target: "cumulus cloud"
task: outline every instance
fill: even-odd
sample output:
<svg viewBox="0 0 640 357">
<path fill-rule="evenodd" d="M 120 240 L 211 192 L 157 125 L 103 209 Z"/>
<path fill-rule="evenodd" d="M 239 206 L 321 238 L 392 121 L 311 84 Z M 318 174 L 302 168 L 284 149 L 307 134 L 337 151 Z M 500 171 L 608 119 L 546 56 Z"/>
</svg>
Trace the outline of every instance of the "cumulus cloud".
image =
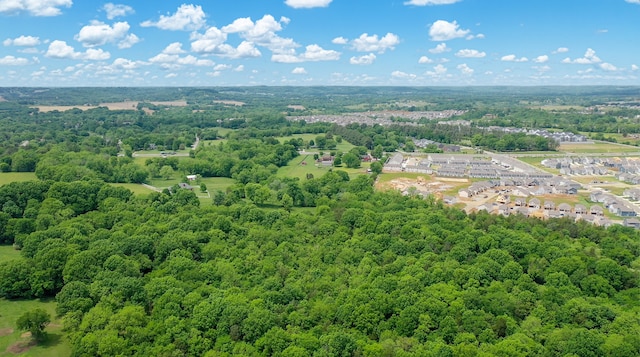
<svg viewBox="0 0 640 357">
<path fill-rule="evenodd" d="M 10 13 L 8 14 L 26 12 L 33 16 L 58 16 L 63 12 L 59 9 L 62 7 L 70 8 L 73 4 L 72 0 L 4 0 L 0 2 L 0 13 Z"/>
<path fill-rule="evenodd" d="M 195 35 L 195 40 L 191 44 L 191 50 L 198 53 L 212 53 L 216 51 L 220 46 L 224 44 L 227 38 L 227 34 L 223 32 L 219 29 L 215 27 L 211 27 L 203 34 L 199 34 Z"/>
<path fill-rule="evenodd" d="M 435 48 L 429 49 L 429 52 L 435 54 L 437 54 L 451 51 L 452 50 L 447 47 L 446 43 L 439 43 Z"/>
<path fill-rule="evenodd" d="M 370 36 L 368 33 L 363 33 L 358 38 L 351 40 L 341 37 L 333 38 L 332 43 L 340 45 L 350 45 L 350 48 L 359 52 L 372 52 L 383 53 L 388 50 L 392 50 L 401 42 L 398 36 L 392 33 L 388 33 L 381 38 L 376 34 Z"/>
<path fill-rule="evenodd" d="M 111 68 L 121 70 L 133 70 L 138 68 L 145 63 L 138 61 L 133 61 L 128 59 L 122 58 L 118 58 L 113 61 Z"/>
<path fill-rule="evenodd" d="M 631 66 L 631 70 L 633 71 L 637 71 L 640 67 L 636 66 L 638 65 L 632 64 Z"/>
<path fill-rule="evenodd" d="M 414 79 L 418 77 L 414 74 L 407 73 L 400 71 L 393 71 L 391 74 L 392 77 L 400 79 Z"/>
<path fill-rule="evenodd" d="M 294 53 L 283 54 L 274 53 L 271 59 L 273 62 L 286 63 L 295 63 L 317 61 L 325 61 L 338 60 L 340 56 L 339 52 L 332 50 L 326 50 L 316 44 L 306 46 L 306 50 L 304 53 L 297 55 Z"/>
<path fill-rule="evenodd" d="M 561 47 L 552 52 L 555 54 L 560 53 L 565 53 L 569 51 L 569 49 L 565 47 Z"/>
<path fill-rule="evenodd" d="M 431 63 L 434 61 L 432 60 L 426 56 L 421 56 L 418 61 L 419 64 Z"/>
<path fill-rule="evenodd" d="M 265 15 L 254 23 L 250 18 L 238 18 L 232 23 L 221 28 L 221 31 L 226 34 L 232 33 L 236 33 L 242 38 L 257 45 L 265 47 L 273 52 L 280 53 L 289 53 L 293 49 L 299 47 L 299 44 L 295 43 L 292 39 L 280 37 L 275 33 L 283 29 L 282 24 L 288 24 L 290 20 L 285 17 L 281 17 L 277 22 L 274 17 L 270 15 Z"/>
<path fill-rule="evenodd" d="M 640 4 L 640 0 L 626 0 L 626 2 L 633 4 Z"/>
<path fill-rule="evenodd" d="M 432 24 L 429 30 L 429 34 L 432 41 L 445 41 L 457 38 L 465 37 L 470 34 L 470 30 L 461 29 L 457 22 L 457 21 L 450 22 L 443 20 L 438 20 Z"/>
<path fill-rule="evenodd" d="M 41 43 L 39 37 L 27 36 L 22 35 L 14 39 L 7 38 L 7 39 L 3 41 L 4 46 L 9 46 L 14 45 L 12 46 L 32 47 L 40 44 Z"/>
<path fill-rule="evenodd" d="M 163 52 L 149 59 L 149 63 L 160 64 L 162 68 L 169 69 L 176 69 L 184 65 L 197 66 L 213 66 L 216 64 L 212 61 L 207 59 L 200 59 L 194 56 L 190 55 L 185 56 L 181 57 L 177 54 L 167 53 L 163 51 Z M 168 48 L 172 46 L 169 44 Z M 171 48 L 170 51 L 174 48 Z"/>
<path fill-rule="evenodd" d="M 577 58 L 573 60 L 568 57 L 561 61 L 564 63 L 585 64 L 591 64 L 600 63 L 601 59 L 600 58 L 596 56 L 596 52 L 592 49 L 588 48 L 582 58 Z"/>
<path fill-rule="evenodd" d="M 64 41 L 59 40 L 55 40 L 50 43 L 47 51 L 45 54 L 46 57 L 60 59 L 100 60 L 105 60 L 110 58 L 110 53 L 106 52 L 101 49 L 96 49 L 90 48 L 85 52 L 76 52 L 74 48 L 70 46 Z"/>
<path fill-rule="evenodd" d="M 600 68 L 606 71 L 617 71 L 618 69 L 616 66 L 610 63 L 606 63 L 606 62 L 600 64 Z"/>
<path fill-rule="evenodd" d="M 182 44 L 178 42 L 176 42 L 169 44 L 162 52 L 162 53 L 175 55 L 176 54 L 181 54 L 186 52 L 182 49 Z"/>
<path fill-rule="evenodd" d="M 469 65 L 462 63 L 464 64 L 461 64 L 456 67 L 462 74 L 467 75 L 472 75 L 474 72 L 474 70 L 468 66 Z"/>
<path fill-rule="evenodd" d="M 307 74 L 307 71 L 302 67 L 296 67 L 290 72 L 293 74 Z"/>
<path fill-rule="evenodd" d="M 350 60 L 350 64 L 359 65 L 368 65 L 372 64 L 375 60 L 376 58 L 375 54 L 371 53 L 370 54 L 361 56 L 359 57 L 351 57 Z"/>
<path fill-rule="evenodd" d="M 106 13 L 107 19 L 111 20 L 117 17 L 123 17 L 135 13 L 134 9 L 130 6 L 121 4 L 106 3 L 103 7 L 103 9 Z"/>
<path fill-rule="evenodd" d="M 447 68 L 441 64 L 439 64 L 434 67 L 433 66 L 433 71 L 427 71 L 426 74 L 432 76 L 442 76 L 446 74 L 447 72 Z"/>
<path fill-rule="evenodd" d="M 130 25 L 126 22 L 118 22 L 113 24 L 113 26 L 97 21 L 92 21 L 90 25 L 83 26 L 79 33 L 74 37 L 77 41 L 81 42 L 84 47 L 92 47 L 101 46 L 110 43 L 117 43 L 119 48 L 129 48 L 139 42 L 139 38 L 134 34 L 129 34 Z"/>
<path fill-rule="evenodd" d="M 463 0 L 410 0 L 403 3 L 406 5 L 422 6 L 441 5 L 447 5 L 456 3 L 461 1 Z"/>
<path fill-rule="evenodd" d="M 1 58 L 0 59 L 0 65 L 5 66 L 18 66 L 25 65 L 29 64 L 29 60 L 25 58 L 16 57 L 9 55 L 6 56 Z"/>
<path fill-rule="evenodd" d="M 549 60 L 549 56 L 545 55 L 541 55 L 533 59 L 533 62 L 538 63 L 545 63 Z"/>
<path fill-rule="evenodd" d="M 486 53 L 473 49 L 463 49 L 458 51 L 455 55 L 458 57 L 465 58 L 482 58 L 486 56 Z"/>
<path fill-rule="evenodd" d="M 285 0 L 285 4 L 293 8 L 306 8 L 327 7 L 333 1 L 331 0 Z"/>
<path fill-rule="evenodd" d="M 205 24 L 206 15 L 200 5 L 196 6 L 192 4 L 182 4 L 173 15 L 161 15 L 158 21 L 153 21 L 149 20 L 145 21 L 140 24 L 143 27 L 156 27 L 165 30 L 174 30 L 191 31 L 201 29 Z"/>
<path fill-rule="evenodd" d="M 506 55 L 502 57 L 501 56 L 501 61 L 510 62 L 527 62 L 528 60 L 528 58 L 524 57 L 518 58 L 513 54 L 509 54 L 511 55 Z"/>
<path fill-rule="evenodd" d="M 346 45 L 348 43 L 348 39 L 347 39 L 343 37 L 337 37 L 332 40 L 332 43 L 340 45 Z"/>
</svg>

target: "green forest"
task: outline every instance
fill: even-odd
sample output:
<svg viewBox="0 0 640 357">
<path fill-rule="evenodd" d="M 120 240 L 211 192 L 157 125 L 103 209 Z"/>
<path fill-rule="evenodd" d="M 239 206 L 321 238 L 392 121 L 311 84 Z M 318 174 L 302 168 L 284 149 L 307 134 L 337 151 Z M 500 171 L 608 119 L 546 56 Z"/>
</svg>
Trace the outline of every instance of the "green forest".
<svg viewBox="0 0 640 357">
<path fill-rule="evenodd" d="M 640 231 L 618 225 L 606 228 L 562 218 L 545 220 L 491 215 L 484 212 L 468 214 L 431 197 L 424 198 L 373 189 L 381 164 L 356 169 L 364 152 L 376 158 L 412 145 L 411 138 L 432 138 L 444 143 L 489 142 L 514 145 L 515 150 L 554 150 L 549 142 L 522 136 L 486 136 L 475 125 L 465 130 L 447 125 L 340 125 L 286 120 L 282 105 L 296 98 L 309 107 L 320 106 L 327 88 L 307 88 L 298 92 L 273 87 L 274 106 L 260 94 L 268 89 L 193 89 L 176 98 L 175 89 L 139 91 L 93 90 L 54 89 L 28 97 L 26 89 L 5 89 L 0 107 L 0 172 L 32 172 L 36 179 L 4 183 L 0 188 L 0 244 L 19 250 L 19 257 L 0 261 L 0 298 L 18 301 L 52 299 L 72 356 L 560 356 L 639 356 L 640 348 Z M 190 105 L 147 113 L 142 110 L 75 109 L 43 113 L 29 106 L 34 103 L 48 103 L 62 93 L 79 93 L 81 102 L 94 103 L 139 95 L 141 101 L 185 99 Z M 446 109 L 466 104 L 479 119 L 490 103 L 496 113 L 513 101 L 547 101 L 544 87 L 509 96 L 499 89 L 477 93 L 444 89 L 429 100 Z M 147 183 L 173 175 L 181 178 L 190 173 L 205 178 L 224 178 L 233 182 L 203 198 L 195 191 L 176 186 L 139 195 L 118 184 Z M 346 106 L 364 102 L 388 104 L 430 95 L 426 89 L 403 97 L 403 89 L 336 88 L 332 96 L 339 99 L 327 111 L 347 111 Z M 314 176 L 290 177 L 280 174 L 304 150 L 312 150 L 356 162 L 335 165 Z M 560 89 L 553 94 L 567 104 L 603 101 L 628 93 L 599 94 L 600 88 L 588 88 L 574 96 Z M 38 339 L 45 340 L 46 311 L 35 309 L 18 321 Z M 244 107 L 207 106 L 212 99 L 238 100 L 240 96 L 247 103 Z M 163 153 L 146 158 L 133 155 L 152 146 Z M 544 112 L 541 116 L 569 117 L 575 113 Z M 339 152 L 344 140 L 353 148 Z M 182 156 L 164 155 L 169 150 L 182 152 Z M 292 134 L 314 137 L 307 141 Z M 515 114 L 504 112 L 495 120 Z"/>
</svg>

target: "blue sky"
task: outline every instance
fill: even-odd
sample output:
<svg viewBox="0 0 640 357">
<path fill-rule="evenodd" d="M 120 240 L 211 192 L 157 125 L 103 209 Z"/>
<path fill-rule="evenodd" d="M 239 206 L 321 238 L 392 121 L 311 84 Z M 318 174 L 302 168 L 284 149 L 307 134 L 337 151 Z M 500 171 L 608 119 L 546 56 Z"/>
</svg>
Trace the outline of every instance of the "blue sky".
<svg viewBox="0 0 640 357">
<path fill-rule="evenodd" d="M 408 85 L 413 86 L 490 85 L 640 85 L 640 0 L 216 0 L 203 2 L 155 1 L 0 0 L 0 86 L 228 86 L 251 85 Z"/>
</svg>

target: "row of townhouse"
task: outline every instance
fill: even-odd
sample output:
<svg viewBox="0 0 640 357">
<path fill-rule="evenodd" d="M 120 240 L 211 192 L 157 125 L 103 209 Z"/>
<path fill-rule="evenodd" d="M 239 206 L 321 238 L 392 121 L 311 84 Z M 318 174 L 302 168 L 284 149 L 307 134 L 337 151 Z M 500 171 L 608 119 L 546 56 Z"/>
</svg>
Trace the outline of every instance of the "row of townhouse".
<svg viewBox="0 0 640 357">
<path fill-rule="evenodd" d="M 640 184 L 640 175 L 636 174 L 622 173 L 617 173 L 615 176 L 618 180 L 627 183 L 636 185 Z"/>
<path fill-rule="evenodd" d="M 590 196 L 590 201 L 595 202 L 602 203 L 604 207 L 608 209 L 612 213 L 622 217 L 634 217 L 638 215 L 638 209 L 632 206 L 625 201 L 609 193 L 601 191 L 593 191 Z"/>
</svg>

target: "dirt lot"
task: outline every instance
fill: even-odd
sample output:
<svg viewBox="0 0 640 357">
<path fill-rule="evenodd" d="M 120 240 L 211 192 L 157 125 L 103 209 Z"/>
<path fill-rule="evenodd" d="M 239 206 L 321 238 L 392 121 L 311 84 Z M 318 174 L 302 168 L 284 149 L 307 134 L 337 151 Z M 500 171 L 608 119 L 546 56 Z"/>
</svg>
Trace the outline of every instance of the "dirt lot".
<svg viewBox="0 0 640 357">
<path fill-rule="evenodd" d="M 242 106 L 246 104 L 244 102 L 228 100 L 214 100 L 213 103 L 218 103 L 227 105 Z"/>
</svg>

